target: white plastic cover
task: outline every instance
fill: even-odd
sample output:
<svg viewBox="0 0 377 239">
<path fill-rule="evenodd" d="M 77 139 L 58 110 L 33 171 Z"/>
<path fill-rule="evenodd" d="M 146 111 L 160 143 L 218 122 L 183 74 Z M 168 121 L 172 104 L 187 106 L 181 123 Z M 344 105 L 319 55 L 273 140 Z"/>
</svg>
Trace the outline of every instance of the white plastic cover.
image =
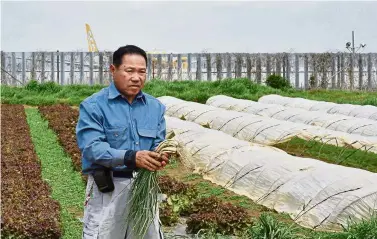
<svg viewBox="0 0 377 239">
<path fill-rule="evenodd" d="M 179 143 L 178 152 L 183 163 L 198 173 L 202 174 L 205 179 L 229 189 L 240 195 L 245 195 L 257 203 L 280 212 L 288 213 L 297 223 L 305 227 L 326 230 L 336 230 L 341 229 L 340 224 L 347 225 L 349 217 L 355 220 L 366 219 L 370 218 L 373 211 L 377 209 L 377 174 L 363 170 L 325 163 L 314 159 L 295 157 L 273 147 L 249 143 L 232 137 L 222 132 L 194 126 L 189 122 L 166 116 L 168 134 Z"/>
<path fill-rule="evenodd" d="M 205 104 L 234 111 L 250 113 L 256 115 L 264 116 L 286 121 L 322 127 L 327 129 L 354 134 L 358 134 L 364 136 L 377 136 L 377 121 L 367 119 L 363 119 L 342 115 L 327 114 L 327 113 L 320 111 L 309 111 L 298 108 L 285 107 L 280 105 L 272 104 L 268 104 L 242 99 L 238 99 L 231 97 L 222 95 L 218 95 L 209 98 Z"/>
<path fill-rule="evenodd" d="M 363 105 L 343 104 L 339 104 L 331 102 L 319 101 L 312 100 L 301 98 L 296 98 L 286 97 L 278 95 L 273 94 L 271 95 L 266 95 L 262 97 L 257 101 L 261 103 L 272 104 L 276 104 L 289 107 L 297 108 L 301 108 L 310 111 L 318 111 L 325 112 L 331 114 L 339 114 L 359 118 L 364 118 L 377 121 L 377 107 L 370 105 Z"/>
<path fill-rule="evenodd" d="M 315 140 L 327 144 L 339 146 L 350 146 L 354 148 L 359 149 L 377 152 L 377 139 L 374 137 L 364 137 L 357 135 L 352 136 L 349 134 L 321 128 L 321 127 L 289 122 L 275 119 L 267 117 L 232 111 L 198 103 L 185 101 L 174 97 L 166 96 L 157 98 L 166 106 L 166 115 L 184 119 L 207 127 L 213 129 L 219 130 L 239 139 L 266 145 L 273 145 L 291 140 L 292 138 L 297 137 L 306 140 Z"/>
</svg>

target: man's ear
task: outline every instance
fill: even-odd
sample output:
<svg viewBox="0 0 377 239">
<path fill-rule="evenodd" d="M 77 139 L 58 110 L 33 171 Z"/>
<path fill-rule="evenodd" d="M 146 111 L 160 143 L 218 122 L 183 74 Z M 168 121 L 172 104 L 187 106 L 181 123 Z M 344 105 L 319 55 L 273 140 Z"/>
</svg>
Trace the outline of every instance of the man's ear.
<svg viewBox="0 0 377 239">
<path fill-rule="evenodd" d="M 110 72 L 113 74 L 115 72 L 116 68 L 112 63 L 110 66 Z"/>
</svg>

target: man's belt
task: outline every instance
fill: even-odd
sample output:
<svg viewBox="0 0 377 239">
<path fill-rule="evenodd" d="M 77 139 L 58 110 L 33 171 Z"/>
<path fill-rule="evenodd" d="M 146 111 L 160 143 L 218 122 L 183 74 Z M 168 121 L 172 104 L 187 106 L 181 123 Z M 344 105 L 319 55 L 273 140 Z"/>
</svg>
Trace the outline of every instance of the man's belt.
<svg viewBox="0 0 377 239">
<path fill-rule="evenodd" d="M 131 171 L 113 171 L 113 177 L 126 178 L 133 178 L 133 172 Z"/>
</svg>

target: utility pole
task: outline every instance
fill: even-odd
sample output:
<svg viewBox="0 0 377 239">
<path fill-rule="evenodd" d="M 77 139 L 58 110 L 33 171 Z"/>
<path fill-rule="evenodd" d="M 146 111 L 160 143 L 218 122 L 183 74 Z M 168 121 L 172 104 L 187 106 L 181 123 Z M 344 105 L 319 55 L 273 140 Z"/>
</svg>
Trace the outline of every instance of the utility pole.
<svg viewBox="0 0 377 239">
<path fill-rule="evenodd" d="M 59 84 L 59 73 L 60 75 L 59 68 L 59 50 L 57 50 L 57 84 Z"/>
<path fill-rule="evenodd" d="M 356 50 L 355 45 L 355 35 L 353 30 L 352 32 L 352 44 L 351 42 L 347 42 L 346 45 L 347 50 L 351 53 L 349 66 L 348 69 L 348 73 L 350 84 L 350 89 L 353 90 L 354 84 L 354 59 L 356 59 L 356 53 L 358 53 L 358 51 L 366 46 L 367 45 L 363 43 L 359 44 L 358 48 Z M 360 90 L 362 87 L 362 76 L 359 71 L 359 84 Z M 362 61 L 361 55 L 359 55 L 359 64 L 360 66 L 360 61 Z"/>
<path fill-rule="evenodd" d="M 367 45 L 363 43 L 362 42 L 356 50 L 355 45 L 355 35 L 353 30 L 352 32 L 352 44 L 351 42 L 347 42 L 346 44 L 346 48 L 352 53 L 353 53 L 353 55 L 362 48 L 363 48 Z"/>
<path fill-rule="evenodd" d="M 355 31 L 352 31 L 352 53 L 355 54 Z"/>
</svg>

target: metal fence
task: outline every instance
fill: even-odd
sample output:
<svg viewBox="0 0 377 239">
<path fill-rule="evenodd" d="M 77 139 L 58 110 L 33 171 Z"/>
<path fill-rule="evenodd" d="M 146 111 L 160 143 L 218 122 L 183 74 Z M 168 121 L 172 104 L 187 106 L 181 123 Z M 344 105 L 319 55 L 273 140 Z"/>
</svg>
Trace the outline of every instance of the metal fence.
<svg viewBox="0 0 377 239">
<path fill-rule="evenodd" d="M 190 53 L 186 54 L 148 54 L 147 79 L 157 78 L 169 81 L 186 80 L 211 81 L 228 78 L 247 78 L 260 84 L 264 84 L 267 77 L 273 74 L 282 76 L 289 80 L 294 87 L 302 89 L 319 88 L 373 90 L 377 90 L 377 53 L 358 54 L 342 53 L 276 53 L 272 54 L 262 53 Z M 53 81 L 62 85 L 71 84 L 107 84 L 112 80 L 108 70 L 112 60 L 112 52 L 1 52 L 1 83 L 5 85 L 13 85 L 18 86 L 26 84 L 29 80 L 34 79 L 40 82 Z"/>
</svg>

